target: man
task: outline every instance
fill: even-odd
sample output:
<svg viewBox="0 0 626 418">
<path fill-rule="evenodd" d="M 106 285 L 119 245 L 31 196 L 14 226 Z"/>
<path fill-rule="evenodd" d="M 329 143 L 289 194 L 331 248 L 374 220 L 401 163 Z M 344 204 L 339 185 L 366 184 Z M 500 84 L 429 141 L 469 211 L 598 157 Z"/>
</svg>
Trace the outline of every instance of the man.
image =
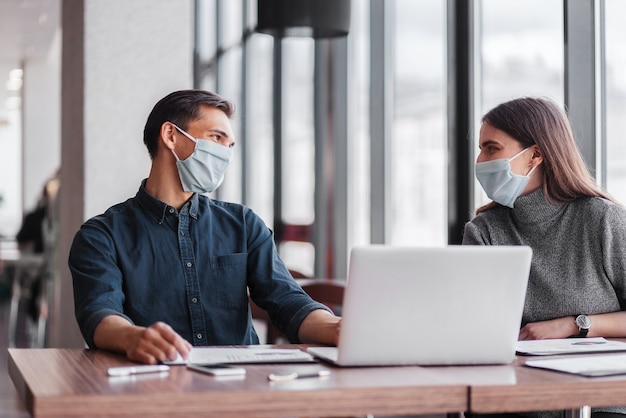
<svg viewBox="0 0 626 418">
<path fill-rule="evenodd" d="M 172 93 L 160 100 L 149 115 L 144 131 L 144 141 L 152 160 L 149 177 L 143 181 L 136 196 L 85 222 L 74 238 L 69 257 L 69 265 L 73 278 L 76 318 L 88 346 L 125 353 L 129 359 L 147 363 L 155 363 L 175 359 L 179 353 L 185 359 L 193 345 L 242 345 L 259 343 L 248 310 L 248 289 L 253 300 L 268 312 L 276 326 L 293 342 L 337 344 L 340 318 L 335 316 L 323 305 L 312 300 L 293 280 L 277 253 L 271 232 L 257 215 L 244 206 L 210 199 L 202 194 L 215 190 L 222 182 L 235 142 L 230 122 L 234 109 L 232 104 L 215 94 L 199 90 L 185 90 Z"/>
</svg>

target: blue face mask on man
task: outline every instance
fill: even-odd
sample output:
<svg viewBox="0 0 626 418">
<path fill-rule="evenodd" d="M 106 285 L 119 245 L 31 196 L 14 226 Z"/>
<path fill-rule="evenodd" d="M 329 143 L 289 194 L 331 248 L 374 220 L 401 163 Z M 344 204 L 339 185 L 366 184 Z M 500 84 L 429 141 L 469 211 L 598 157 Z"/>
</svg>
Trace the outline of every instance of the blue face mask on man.
<svg viewBox="0 0 626 418">
<path fill-rule="evenodd" d="M 530 148 L 529 146 L 512 157 L 493 160 L 475 164 L 475 171 L 477 179 L 481 185 L 488 197 L 501 205 L 513 208 L 515 200 L 521 195 L 529 181 L 530 177 L 536 166 L 531 169 L 527 175 L 520 175 L 516 174 L 511 171 L 510 162 Z"/>
<path fill-rule="evenodd" d="M 180 160 L 174 151 L 172 151 L 176 159 L 176 163 L 183 189 L 187 192 L 208 193 L 212 192 L 220 186 L 224 179 L 224 175 L 233 155 L 233 149 L 207 139 L 200 139 L 195 138 L 174 124 L 173 124 L 176 129 L 189 139 L 195 143 L 195 148 L 191 155 L 184 160 Z"/>
</svg>

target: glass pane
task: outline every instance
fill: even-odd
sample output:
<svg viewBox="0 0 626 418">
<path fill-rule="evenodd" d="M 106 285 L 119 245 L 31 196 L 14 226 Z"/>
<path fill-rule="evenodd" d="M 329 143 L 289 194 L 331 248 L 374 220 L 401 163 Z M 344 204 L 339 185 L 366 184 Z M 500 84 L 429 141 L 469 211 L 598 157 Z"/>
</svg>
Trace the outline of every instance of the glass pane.
<svg viewBox="0 0 626 418">
<path fill-rule="evenodd" d="M 394 49 L 394 104 L 393 137 L 391 143 L 390 174 L 391 204 L 388 209 L 390 230 L 387 239 L 390 244 L 424 245 L 444 244 L 447 238 L 446 203 L 447 166 L 446 99 L 446 71 L 445 67 L 446 49 L 445 2 L 438 0 L 399 0 L 394 3 L 393 45 Z"/>
<path fill-rule="evenodd" d="M 348 41 L 348 64 L 349 68 L 348 107 L 349 132 L 348 137 L 349 145 L 348 171 L 348 218 L 349 226 L 348 247 L 368 244 L 370 240 L 370 188 L 369 105 L 369 11 L 367 3 L 361 0 L 351 3 L 351 26 Z"/>
<path fill-rule="evenodd" d="M 315 179 L 314 160 L 315 152 L 313 115 L 314 45 L 314 41 L 309 38 L 287 38 L 282 41 L 283 64 L 282 85 L 283 92 L 282 117 L 283 134 L 282 145 L 283 154 L 282 169 L 282 221 L 287 224 L 296 225 L 311 225 L 315 218 L 314 197 Z M 304 243 L 281 243 L 279 250 L 288 268 L 309 272 L 313 271 L 314 249 L 312 245 Z M 296 233 L 304 229 L 290 227 L 289 231 Z"/>
<path fill-rule="evenodd" d="M 286 241 L 279 244 L 279 251 L 283 260 L 292 274 L 300 273 L 307 277 L 313 277 L 314 273 L 314 267 L 315 248 L 311 243 L 288 241 Z"/>
<path fill-rule="evenodd" d="M 257 24 L 258 10 L 257 6 L 258 0 L 243 0 L 246 4 L 246 8 L 245 29 L 248 30 L 254 30 Z"/>
<path fill-rule="evenodd" d="M 197 13 L 196 20 L 198 22 L 196 41 L 196 50 L 198 54 L 198 58 L 202 63 L 206 63 L 215 56 L 216 48 L 216 18 L 215 16 L 216 0 L 198 0 L 196 12 Z"/>
<path fill-rule="evenodd" d="M 250 38 L 247 68 L 248 90 L 246 100 L 246 114 L 243 122 L 247 127 L 247 136 L 246 140 L 247 156 L 246 164 L 247 170 L 247 190 L 246 202 L 256 213 L 263 218 L 267 225 L 273 225 L 273 133 L 273 117 L 271 104 L 273 99 L 273 37 L 266 35 L 256 34 Z"/>
<path fill-rule="evenodd" d="M 563 104 L 564 74 L 563 0 L 482 0 L 481 50 L 482 88 L 482 114 L 499 103 L 521 96 L 538 96 L 549 97 Z"/>
<path fill-rule="evenodd" d="M 205 73 L 203 78 L 200 80 L 200 84 L 196 87 L 202 89 L 213 92 L 217 91 L 216 82 L 216 76 L 215 71 L 210 71 L 206 73 Z"/>
<path fill-rule="evenodd" d="M 219 19 L 218 23 L 220 31 L 220 47 L 225 48 L 229 48 L 240 42 L 243 34 L 242 23 L 243 15 L 242 6 L 243 8 L 242 0 L 219 0 Z"/>
<path fill-rule="evenodd" d="M 564 100 L 564 57 L 563 0 L 482 0 L 480 17 L 482 22 L 480 29 L 482 36 L 480 40 L 480 64 L 482 85 L 478 87 L 482 102 L 477 116 L 478 120 L 486 112 L 500 103 L 522 96 L 533 96 L 548 97 L 562 104 Z M 476 207 L 483 205 L 489 201 L 478 182 L 476 182 Z M 475 152 L 478 153 L 477 132 L 475 138 L 476 143 Z"/>
<path fill-rule="evenodd" d="M 606 110 L 607 114 L 606 127 L 607 148 L 606 152 L 607 186 L 608 191 L 620 202 L 626 203 L 626 142 L 623 138 L 626 130 L 626 86 L 626 51 L 623 40 L 626 39 L 626 28 L 623 23 L 626 16 L 626 3 L 622 0 L 607 0 L 605 4 L 606 56 Z"/>
<path fill-rule="evenodd" d="M 283 142 L 283 221 L 289 224 L 311 224 L 314 220 L 314 140 L 313 105 L 314 41 L 309 38 L 288 38 L 283 40 Z"/>
</svg>

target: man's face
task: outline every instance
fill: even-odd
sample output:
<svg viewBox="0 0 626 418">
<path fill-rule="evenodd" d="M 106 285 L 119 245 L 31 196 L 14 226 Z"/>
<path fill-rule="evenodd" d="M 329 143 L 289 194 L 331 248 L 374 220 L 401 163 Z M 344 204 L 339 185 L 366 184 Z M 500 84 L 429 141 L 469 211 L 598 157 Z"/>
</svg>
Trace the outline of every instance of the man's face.
<svg viewBox="0 0 626 418">
<path fill-rule="evenodd" d="M 203 140 L 212 141 L 227 147 L 232 147 L 236 144 L 229 118 L 224 112 L 216 108 L 205 106 L 201 106 L 201 117 L 190 122 L 186 130 L 189 135 L 198 140 Z M 182 161 L 190 156 L 195 147 L 195 143 L 184 136 L 182 132 L 176 131 L 176 135 L 181 139 L 176 141 L 175 152 Z"/>
</svg>

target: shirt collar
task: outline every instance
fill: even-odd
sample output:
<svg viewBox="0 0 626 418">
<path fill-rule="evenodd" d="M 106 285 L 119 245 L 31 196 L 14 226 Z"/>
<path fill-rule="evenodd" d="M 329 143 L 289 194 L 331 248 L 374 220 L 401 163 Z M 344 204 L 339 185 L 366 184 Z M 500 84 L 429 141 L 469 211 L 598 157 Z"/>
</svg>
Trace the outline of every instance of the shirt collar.
<svg viewBox="0 0 626 418">
<path fill-rule="evenodd" d="M 157 223 L 161 224 L 164 220 L 168 213 L 178 216 L 177 209 L 157 199 L 148 193 L 145 187 L 147 179 L 144 179 L 141 183 L 140 187 L 136 195 L 136 199 L 142 207 Z M 199 211 L 199 196 L 197 193 L 193 193 L 189 201 L 184 204 L 188 207 L 188 213 L 192 218 L 197 219 Z"/>
</svg>

